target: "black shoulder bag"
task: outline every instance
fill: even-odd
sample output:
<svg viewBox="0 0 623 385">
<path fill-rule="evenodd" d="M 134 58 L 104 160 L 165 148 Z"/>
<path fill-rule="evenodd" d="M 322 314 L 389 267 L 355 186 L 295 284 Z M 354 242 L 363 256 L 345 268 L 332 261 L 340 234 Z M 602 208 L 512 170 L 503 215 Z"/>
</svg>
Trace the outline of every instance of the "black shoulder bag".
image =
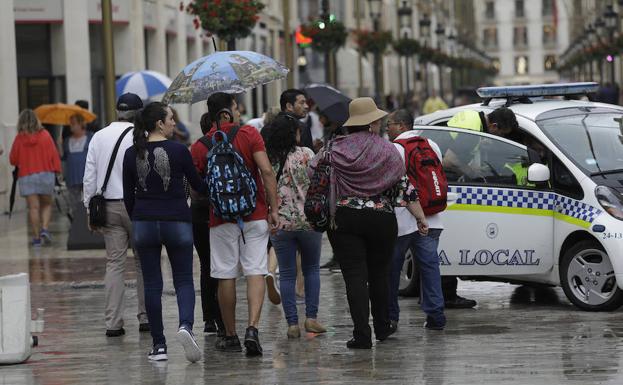
<svg viewBox="0 0 623 385">
<path fill-rule="evenodd" d="M 121 143 L 126 134 L 135 127 L 132 126 L 125 129 L 118 139 L 116 143 L 109 162 L 104 182 L 100 190 L 100 193 L 94 195 L 89 202 L 89 222 L 91 227 L 102 227 L 106 225 L 106 201 L 104 195 L 115 161 Z"/>
</svg>

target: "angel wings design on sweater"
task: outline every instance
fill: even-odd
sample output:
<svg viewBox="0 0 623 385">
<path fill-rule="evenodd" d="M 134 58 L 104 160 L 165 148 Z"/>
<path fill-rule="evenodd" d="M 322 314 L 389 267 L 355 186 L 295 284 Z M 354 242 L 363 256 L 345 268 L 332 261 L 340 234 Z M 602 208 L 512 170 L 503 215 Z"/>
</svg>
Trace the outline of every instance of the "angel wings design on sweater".
<svg viewBox="0 0 623 385">
<path fill-rule="evenodd" d="M 153 151 L 154 158 L 153 165 L 153 169 L 160 177 L 162 181 L 164 191 L 167 191 L 170 184 L 171 176 L 171 171 L 169 159 L 167 152 L 161 147 L 156 147 Z M 136 163 L 138 182 L 143 191 L 147 191 L 147 178 L 152 169 L 149 160 L 149 152 L 145 150 L 143 159 L 137 156 Z"/>
</svg>

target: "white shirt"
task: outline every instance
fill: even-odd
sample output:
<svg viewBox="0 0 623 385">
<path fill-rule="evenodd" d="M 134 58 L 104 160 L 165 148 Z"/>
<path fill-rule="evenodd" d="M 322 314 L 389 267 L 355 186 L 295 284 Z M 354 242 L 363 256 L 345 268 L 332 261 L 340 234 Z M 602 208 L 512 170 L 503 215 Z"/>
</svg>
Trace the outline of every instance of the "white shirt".
<svg viewBox="0 0 623 385">
<path fill-rule="evenodd" d="M 324 128 L 321 122 L 320 123 L 319 115 L 314 111 L 310 111 L 308 114 L 310 119 L 312 123 L 310 128 L 312 139 L 313 140 L 323 139 L 324 133 Z"/>
<path fill-rule="evenodd" d="M 95 133 L 90 141 L 86 161 L 83 181 L 84 201 L 85 207 L 88 208 L 89 202 L 92 196 L 99 193 L 104 181 L 109 162 L 115 145 L 118 139 L 125 129 L 134 125 L 128 122 L 113 122 L 108 126 Z M 126 150 L 133 145 L 133 132 L 129 131 L 124 137 L 119 148 L 104 195 L 105 199 L 123 199 L 123 185 L 122 181 L 123 171 L 123 161 Z"/>
<path fill-rule="evenodd" d="M 261 116 L 263 117 L 251 119 L 246 122 L 245 125 L 249 125 L 255 127 L 260 132 L 264 125 L 264 116 Z"/>
<path fill-rule="evenodd" d="M 406 235 L 418 231 L 416 218 L 409 212 L 407 208 L 397 207 L 395 210 L 398 226 L 398 236 Z M 426 216 L 427 221 L 430 229 L 443 229 L 442 214 L 437 212 L 437 214 Z M 440 148 L 434 141 L 428 139 L 429 144 L 439 159 L 442 159 L 442 154 Z M 416 131 L 410 130 L 399 135 L 396 139 L 407 139 L 416 136 L 418 136 Z M 403 146 L 397 143 L 394 143 L 403 161 L 405 161 L 405 152 Z"/>
</svg>

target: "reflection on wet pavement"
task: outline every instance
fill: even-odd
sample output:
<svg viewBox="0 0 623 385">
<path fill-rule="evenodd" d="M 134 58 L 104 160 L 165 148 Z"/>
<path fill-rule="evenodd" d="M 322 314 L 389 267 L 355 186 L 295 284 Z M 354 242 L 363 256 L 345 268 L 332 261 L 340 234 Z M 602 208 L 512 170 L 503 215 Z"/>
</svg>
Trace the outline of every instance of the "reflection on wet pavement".
<svg viewBox="0 0 623 385">
<path fill-rule="evenodd" d="M 427 331 L 422 328 L 425 318 L 415 298 L 400 299 L 401 317 L 398 333 L 368 351 L 349 351 L 344 345 L 351 335 L 351 324 L 341 275 L 323 271 L 319 318 L 330 330 L 324 335 L 305 335 L 299 340 L 288 340 L 281 308 L 266 301 L 259 330 L 265 353 L 263 357 L 248 359 L 241 353 L 222 354 L 214 351 L 215 337 L 201 335 L 201 314 L 198 296 L 195 316 L 198 341 L 204 352 L 204 359 L 196 364 L 187 364 L 182 350 L 173 337 L 177 323 L 177 310 L 167 261 L 163 257 L 163 271 L 167 272 L 163 302 L 166 334 L 169 338 L 169 362 L 152 364 L 145 357 L 152 341 L 148 334 L 138 334 L 138 323 L 134 315 L 136 296 L 133 287 L 134 271 L 127 274 L 126 337 L 105 338 L 103 320 L 104 294 L 102 283 L 106 259 L 103 250 L 67 252 L 63 249 L 62 224 L 56 223 L 56 246 L 35 251 L 25 247 L 28 238 L 25 229 L 15 226 L 0 234 L 0 259 L 2 274 L 19 271 L 29 271 L 32 281 L 32 308 L 46 308 L 45 331 L 40 336 L 40 345 L 26 364 L 0 367 L 0 384 L 22 385 L 27 384 L 220 384 L 358 384 L 371 383 L 394 384 L 622 384 L 623 380 L 621 369 L 623 328 L 620 311 L 608 313 L 591 313 L 579 311 L 570 304 L 558 288 L 532 288 L 499 283 L 462 281 L 459 286 L 461 295 L 480 301 L 476 309 L 447 311 L 448 325 L 444 332 Z M 244 333 L 246 314 L 244 282 L 239 282 L 238 333 Z M 326 242 L 323 246 L 323 262 L 331 256 Z M 198 291 L 198 263 L 195 263 L 195 284 Z M 299 316 L 304 317 L 304 306 L 299 306 Z"/>
</svg>

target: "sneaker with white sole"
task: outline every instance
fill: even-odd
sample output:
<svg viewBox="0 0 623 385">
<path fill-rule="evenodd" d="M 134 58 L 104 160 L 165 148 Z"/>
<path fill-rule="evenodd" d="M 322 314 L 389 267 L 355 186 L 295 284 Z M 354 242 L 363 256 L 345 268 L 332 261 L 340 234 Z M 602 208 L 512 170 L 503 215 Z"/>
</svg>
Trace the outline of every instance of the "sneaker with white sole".
<svg viewBox="0 0 623 385">
<path fill-rule="evenodd" d="M 272 273 L 268 273 L 265 277 L 267 291 L 268 297 L 271 303 L 278 305 L 281 303 L 281 298 L 280 291 L 275 277 Z"/>
<path fill-rule="evenodd" d="M 191 329 L 188 326 L 184 325 L 179 328 L 176 336 L 178 341 L 183 347 L 185 352 L 185 356 L 188 361 L 193 362 L 198 362 L 201 358 L 201 351 L 195 340 L 194 335 Z"/>
<path fill-rule="evenodd" d="M 152 350 L 148 353 L 148 360 L 153 361 L 164 361 L 168 360 L 167 350 L 167 346 L 164 344 L 159 344 L 154 346 L 153 346 Z"/>
</svg>

